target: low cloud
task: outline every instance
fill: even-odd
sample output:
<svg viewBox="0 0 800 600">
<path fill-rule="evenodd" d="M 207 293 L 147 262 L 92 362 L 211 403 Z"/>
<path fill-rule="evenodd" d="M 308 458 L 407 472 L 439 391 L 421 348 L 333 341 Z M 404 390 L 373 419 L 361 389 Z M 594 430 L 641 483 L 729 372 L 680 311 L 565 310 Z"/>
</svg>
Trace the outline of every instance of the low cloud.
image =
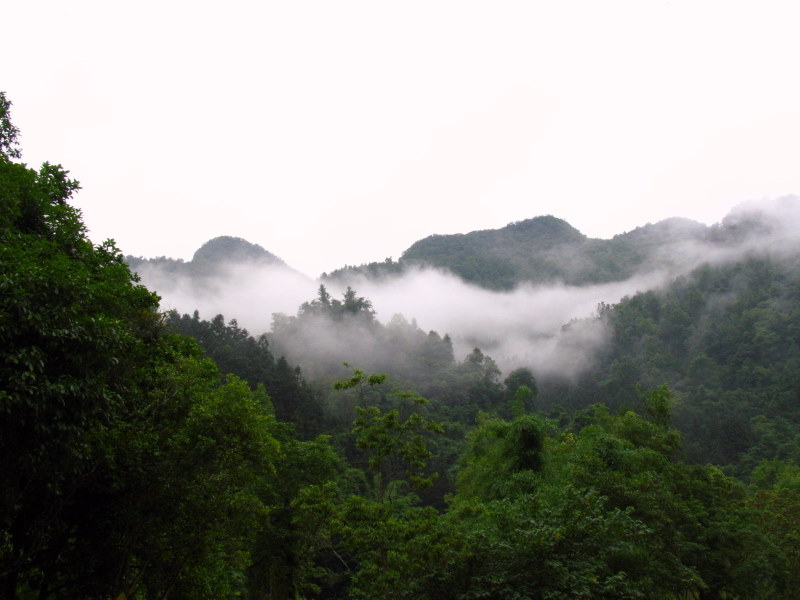
<svg viewBox="0 0 800 600">
<path fill-rule="evenodd" d="M 582 287 L 561 285 L 540 286 L 522 285 L 509 292 L 491 291 L 466 283 L 454 275 L 439 270 L 414 268 L 397 278 L 383 281 L 360 279 L 349 282 L 359 295 L 371 299 L 378 320 L 387 325 L 397 314 L 416 322 L 421 329 L 451 335 L 456 358 L 461 359 L 476 346 L 495 359 L 504 372 L 523 365 L 540 375 L 574 376 L 591 363 L 591 356 L 606 338 L 600 321 L 575 322 L 565 327 L 570 321 L 592 316 L 599 302 L 613 303 L 628 295 L 664 283 L 664 274 L 652 274 L 621 282 Z M 198 310 L 202 318 L 210 319 L 218 313 L 235 320 L 255 335 L 269 331 L 274 313 L 295 315 L 301 303 L 315 298 L 319 284 L 286 268 L 274 266 L 230 265 L 213 278 L 193 278 L 167 273 L 152 265 L 143 265 L 138 271 L 144 283 L 161 294 L 161 309 L 189 313 Z M 377 351 L 376 340 L 366 340 L 367 330 L 361 329 L 349 335 L 338 328 L 335 335 L 324 330 L 318 321 L 314 331 L 304 332 L 299 340 L 278 342 L 279 347 L 290 352 L 292 360 L 313 371 L 312 365 L 304 365 L 304 357 L 320 357 L 320 347 L 343 354 L 329 360 L 352 360 Z M 344 291 L 330 285 L 329 292 L 336 298 Z"/>
<path fill-rule="evenodd" d="M 589 364 L 595 351 L 605 341 L 605 332 L 599 321 L 567 323 L 594 315 L 599 302 L 616 303 L 624 296 L 661 285 L 665 275 L 654 273 L 621 282 L 588 286 L 568 286 L 563 284 L 540 286 L 524 284 L 508 292 L 491 291 L 467 283 L 448 273 L 432 269 L 412 269 L 399 278 L 382 283 L 366 280 L 354 283 L 360 293 L 373 300 L 380 319 L 384 321 L 397 313 L 416 320 L 421 328 L 451 335 L 457 357 L 462 357 L 477 346 L 495 359 L 504 371 L 522 366 L 531 367 L 539 376 L 559 374 L 572 377 Z"/>
<path fill-rule="evenodd" d="M 339 298 L 348 284 L 372 302 L 378 320 L 388 325 L 396 314 L 415 321 L 424 332 L 433 331 L 451 336 L 457 361 L 477 346 L 497 361 L 504 372 L 522 366 L 531 368 L 540 377 L 574 377 L 587 368 L 609 335 L 600 319 L 592 319 L 599 303 L 614 304 L 626 296 L 659 288 L 702 264 L 731 264 L 749 253 L 765 253 L 777 259 L 797 255 L 800 226 L 800 201 L 792 197 L 771 202 L 743 205 L 734 209 L 722 224 L 708 229 L 706 238 L 660 245 L 649 267 L 627 280 L 594 285 L 576 286 L 558 283 L 545 285 L 522 284 L 510 291 L 492 291 L 472 285 L 447 272 L 431 268 L 408 268 L 402 275 L 378 280 L 352 275 L 346 283 L 327 282 L 331 296 Z M 190 313 L 197 309 L 206 320 L 221 312 L 229 320 L 234 318 L 254 335 L 270 331 L 274 312 L 294 316 L 302 303 L 316 298 L 319 283 L 285 267 L 241 264 L 221 268 L 216 276 L 190 277 L 165 271 L 152 262 L 138 268 L 144 283 L 162 295 L 162 309 Z M 294 340 L 275 340 L 277 349 L 288 352 L 290 360 L 313 372 L 312 360 L 321 360 L 324 353 L 338 353 L 325 360 L 350 360 L 375 354 L 387 343 L 386 336 L 368 340 L 368 328 L 348 333 L 340 326 L 327 332 L 319 321 L 315 323 L 317 330 L 303 332 Z"/>
<path fill-rule="evenodd" d="M 161 295 L 161 311 L 175 310 L 181 313 L 191 313 L 197 310 L 202 318 L 209 319 L 218 314 L 223 314 L 229 320 L 234 318 L 252 334 L 260 334 L 269 330 L 273 313 L 295 314 L 301 303 L 315 296 L 319 283 L 283 265 L 256 265 L 247 263 L 220 265 L 212 275 L 192 276 L 166 269 L 157 264 L 145 263 L 136 269 L 144 284 Z"/>
</svg>

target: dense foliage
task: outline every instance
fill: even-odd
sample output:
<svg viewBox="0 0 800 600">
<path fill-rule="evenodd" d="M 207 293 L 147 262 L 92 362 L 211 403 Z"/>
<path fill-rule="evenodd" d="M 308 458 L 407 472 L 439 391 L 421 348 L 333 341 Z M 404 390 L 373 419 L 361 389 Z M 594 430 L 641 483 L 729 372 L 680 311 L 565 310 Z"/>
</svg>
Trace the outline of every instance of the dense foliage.
<svg viewBox="0 0 800 600">
<path fill-rule="evenodd" d="M 601 318 L 608 322 L 613 335 L 593 370 L 585 374 L 580 385 L 568 392 L 562 387 L 545 395 L 544 403 L 583 405 L 590 401 L 601 401 L 611 406 L 621 406 L 630 401 L 637 385 L 655 386 L 668 381 L 681 399 L 675 410 L 676 422 L 687 438 L 687 453 L 693 461 L 730 465 L 743 476 L 763 460 L 776 458 L 800 461 L 800 302 L 800 272 L 793 261 L 754 253 L 739 262 L 715 267 L 704 265 L 664 290 L 637 294 L 612 307 L 601 307 Z"/>
<path fill-rule="evenodd" d="M 95 246 L 86 236 L 79 212 L 67 202 L 78 186 L 60 166 L 47 164 L 37 171 L 17 162 L 16 130 L 9 126 L 7 99 L 0 94 L 0 298 L 0 594 L 5 598 L 217 598 L 238 596 L 244 588 L 244 573 L 253 563 L 256 545 L 276 527 L 269 505 L 282 503 L 287 477 L 277 469 L 313 451 L 315 442 L 300 443 L 275 419 L 269 397 L 234 377 L 223 377 L 194 341 L 170 334 L 163 326 L 156 295 L 139 285 L 111 241 Z M 314 469 L 297 478 L 314 480 Z"/>
<path fill-rule="evenodd" d="M 223 373 L 231 373 L 247 381 L 255 392 L 261 387 L 268 390 L 278 420 L 296 423 L 298 436 L 309 440 L 326 428 L 318 397 L 305 381 L 299 367 L 292 368 L 284 357 L 276 359 L 270 350 L 266 336 L 253 337 L 234 320 L 226 324 L 222 315 L 218 315 L 210 321 L 201 320 L 196 310 L 193 316 L 186 315 L 180 316 L 174 312 L 166 313 L 165 324 L 171 330 L 197 340 Z"/>
</svg>

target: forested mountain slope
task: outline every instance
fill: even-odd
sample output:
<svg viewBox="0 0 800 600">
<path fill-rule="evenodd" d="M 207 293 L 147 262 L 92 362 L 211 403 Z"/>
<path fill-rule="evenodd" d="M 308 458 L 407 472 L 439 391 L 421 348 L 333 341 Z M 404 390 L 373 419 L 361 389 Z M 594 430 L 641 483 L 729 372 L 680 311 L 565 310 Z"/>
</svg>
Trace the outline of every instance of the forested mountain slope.
<svg viewBox="0 0 800 600">
<path fill-rule="evenodd" d="M 695 461 L 732 465 L 740 472 L 747 473 L 762 460 L 775 457 L 800 461 L 800 268 L 795 258 L 753 254 L 728 265 L 704 265 L 663 289 L 636 294 L 613 306 L 602 307 L 600 317 L 610 328 L 609 342 L 577 385 L 568 389 L 557 385 L 545 394 L 544 403 L 566 403 L 575 408 L 597 401 L 618 407 L 634 401 L 636 385 L 651 386 L 668 383 L 680 399 L 675 409 L 676 423 L 686 436 L 688 456 Z"/>
<path fill-rule="evenodd" d="M 696 222 L 676 218 L 641 227 L 608 240 L 588 238 L 563 220 L 550 216 L 542 216 L 509 224 L 505 228 L 452 235 L 432 235 L 411 245 L 396 263 L 391 261 L 344 268 L 326 275 L 329 280 L 351 281 L 357 274 L 373 277 L 388 277 L 412 266 L 433 267 L 449 270 L 465 280 L 489 289 L 510 289 L 523 282 L 539 284 L 559 282 L 574 285 L 582 285 L 623 280 L 642 270 L 663 268 L 671 265 L 671 258 L 663 252 L 665 245 L 706 240 L 709 228 Z"/>
<path fill-rule="evenodd" d="M 467 281 L 488 289 L 507 290 L 524 283 L 542 284 L 561 283 L 580 286 L 623 280 L 645 272 L 662 271 L 678 275 L 718 255 L 734 252 L 741 246 L 761 247 L 782 239 L 796 237 L 800 224 L 800 198 L 787 196 L 771 201 L 756 201 L 736 207 L 718 224 L 711 226 L 676 217 L 645 225 L 607 240 L 588 238 L 563 220 L 550 216 L 543 216 L 512 223 L 501 229 L 476 231 L 465 234 L 433 235 L 412 244 L 399 259 L 346 267 L 323 275 L 323 280 L 353 285 L 360 277 L 389 279 L 414 266 L 446 269 Z"/>
<path fill-rule="evenodd" d="M 736 208 L 719 224 L 710 227 L 687 219 L 675 217 L 619 234 L 608 240 L 589 238 L 563 220 L 552 216 L 541 216 L 512 223 L 500 229 L 475 231 L 465 234 L 433 235 L 413 243 L 398 259 L 344 267 L 322 275 L 321 279 L 331 285 L 355 285 L 363 277 L 383 280 L 398 277 L 412 267 L 444 269 L 469 282 L 492 290 L 509 290 L 523 283 L 542 284 L 560 283 L 580 286 L 624 280 L 643 272 L 664 271 L 681 274 L 706 259 L 708 252 L 724 252 L 746 243 L 758 245 L 759 237 L 771 237 L 786 224 L 780 214 L 788 215 L 789 222 L 797 221 L 798 199 L 788 195 L 768 205 L 757 203 Z M 163 257 L 150 259 L 128 256 L 126 260 L 132 268 L 147 280 L 157 281 L 162 285 L 169 285 L 169 276 L 185 278 L 202 284 L 222 275 L 234 265 L 290 267 L 279 258 L 261 247 L 239 238 L 224 236 L 205 242 L 189 262 Z"/>
</svg>

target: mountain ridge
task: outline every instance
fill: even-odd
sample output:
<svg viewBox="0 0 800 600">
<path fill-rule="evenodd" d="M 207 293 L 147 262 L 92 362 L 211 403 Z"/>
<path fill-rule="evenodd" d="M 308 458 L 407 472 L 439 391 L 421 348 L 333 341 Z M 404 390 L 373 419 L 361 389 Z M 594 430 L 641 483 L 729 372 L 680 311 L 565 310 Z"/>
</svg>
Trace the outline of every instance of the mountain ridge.
<svg viewBox="0 0 800 600">
<path fill-rule="evenodd" d="M 544 215 L 512 222 L 503 227 L 453 234 L 433 234 L 412 243 L 396 261 L 390 258 L 383 261 L 344 266 L 329 273 L 322 273 L 319 280 L 345 285 L 357 284 L 360 279 L 384 279 L 397 276 L 412 268 L 432 268 L 446 270 L 466 281 L 487 289 L 509 290 L 523 283 L 540 284 L 560 283 L 580 286 L 624 280 L 643 270 L 672 268 L 682 245 L 709 244 L 722 247 L 748 238 L 767 235 L 783 226 L 778 210 L 794 216 L 800 215 L 800 197 L 786 196 L 769 202 L 749 202 L 736 207 L 719 223 L 710 226 L 682 217 L 672 217 L 640 226 L 607 239 L 588 237 L 566 221 L 552 215 Z M 157 267 L 193 277 L 210 275 L 233 263 L 252 263 L 278 266 L 294 271 L 287 263 L 261 246 L 233 236 L 219 236 L 203 244 L 189 262 L 163 257 L 149 259 L 127 256 L 126 260 L 133 270 Z"/>
<path fill-rule="evenodd" d="M 642 226 L 609 239 L 590 238 L 562 219 L 549 215 L 509 223 L 504 228 L 474 231 L 465 234 L 431 235 L 412 244 L 397 261 L 387 261 L 343 268 L 323 275 L 322 279 L 347 283 L 359 276 L 374 278 L 390 276 L 411 266 L 440 268 L 450 271 L 467 281 L 488 289 L 509 290 L 522 283 L 550 283 L 559 282 L 572 285 L 585 285 L 626 279 L 655 259 L 656 250 L 666 242 L 704 241 L 708 236 L 709 227 L 688 219 L 677 217 Z"/>
<path fill-rule="evenodd" d="M 263 266 L 277 266 L 295 272 L 284 260 L 260 246 L 239 237 L 231 236 L 218 236 L 205 242 L 195 251 L 191 260 L 175 259 L 164 256 L 152 258 L 137 257 L 129 255 L 125 256 L 125 260 L 133 271 L 145 271 L 155 268 L 176 275 L 180 275 L 192 278 L 197 277 L 201 278 L 215 276 L 224 271 L 226 267 L 235 264 L 247 264 Z"/>
</svg>

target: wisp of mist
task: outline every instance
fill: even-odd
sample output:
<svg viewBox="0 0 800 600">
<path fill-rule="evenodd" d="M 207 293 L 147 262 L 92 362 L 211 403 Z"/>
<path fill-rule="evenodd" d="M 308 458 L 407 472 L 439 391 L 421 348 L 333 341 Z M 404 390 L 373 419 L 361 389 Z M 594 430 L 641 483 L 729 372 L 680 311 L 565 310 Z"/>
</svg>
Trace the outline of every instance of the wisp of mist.
<svg viewBox="0 0 800 600">
<path fill-rule="evenodd" d="M 593 316 L 599 302 L 614 303 L 626 295 L 657 286 L 665 280 L 663 274 L 651 274 L 620 282 L 582 287 L 561 285 L 535 286 L 525 284 L 506 292 L 487 290 L 467 283 L 453 275 L 439 270 L 413 268 L 396 278 L 380 281 L 363 278 L 349 282 L 357 292 L 371 301 L 378 320 L 386 324 L 397 314 L 416 321 L 421 329 L 451 334 L 457 359 L 461 359 L 476 346 L 490 355 L 504 371 L 521 366 L 531 367 L 538 374 L 575 375 L 590 362 L 592 354 L 605 338 L 602 324 L 597 320 L 583 321 L 564 328 L 571 320 Z M 315 299 L 319 283 L 282 266 L 239 265 L 227 266 L 223 275 L 202 284 L 184 277 L 168 276 L 149 266 L 138 270 L 143 282 L 161 295 L 161 308 L 190 314 L 196 309 L 205 320 L 222 313 L 227 320 L 235 319 L 253 335 L 268 332 L 273 313 L 296 314 L 301 303 Z M 329 284 L 329 293 L 339 299 L 344 291 L 338 284 Z"/>
</svg>

